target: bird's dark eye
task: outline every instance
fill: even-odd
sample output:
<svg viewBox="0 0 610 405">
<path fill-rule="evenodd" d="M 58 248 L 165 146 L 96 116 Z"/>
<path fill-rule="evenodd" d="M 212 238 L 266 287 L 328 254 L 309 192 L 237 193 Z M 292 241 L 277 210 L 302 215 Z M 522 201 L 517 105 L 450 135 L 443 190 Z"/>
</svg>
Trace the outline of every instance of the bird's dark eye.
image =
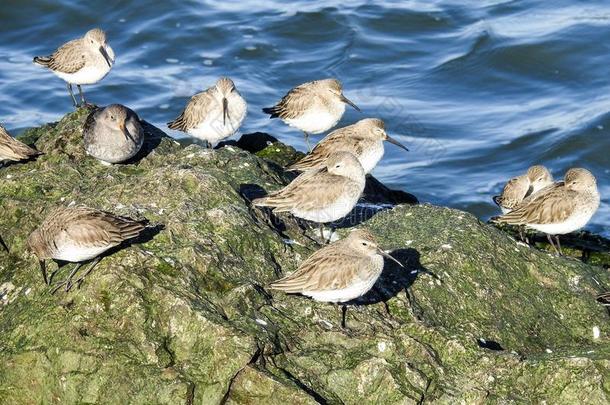
<svg viewBox="0 0 610 405">
<path fill-rule="evenodd" d="M 115 120 L 115 117 L 112 115 L 109 117 L 113 120 Z"/>
<path fill-rule="evenodd" d="M 362 242 L 362 243 L 363 246 L 367 246 L 367 243 L 366 242 Z"/>
</svg>

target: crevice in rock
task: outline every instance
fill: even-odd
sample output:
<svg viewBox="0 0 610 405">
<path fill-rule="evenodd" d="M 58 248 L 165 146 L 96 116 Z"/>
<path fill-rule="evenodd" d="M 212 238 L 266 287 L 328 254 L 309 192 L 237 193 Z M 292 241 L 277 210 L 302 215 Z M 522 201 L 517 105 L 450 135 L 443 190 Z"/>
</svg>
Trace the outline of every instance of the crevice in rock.
<svg viewBox="0 0 610 405">
<path fill-rule="evenodd" d="M 226 404 L 230 396 L 231 391 L 234 383 L 237 378 L 244 369 L 249 366 L 256 364 L 262 353 L 262 348 L 257 345 L 257 349 L 248 362 L 242 367 L 233 375 L 229 381 L 228 387 L 219 404 L 222 405 Z"/>
</svg>

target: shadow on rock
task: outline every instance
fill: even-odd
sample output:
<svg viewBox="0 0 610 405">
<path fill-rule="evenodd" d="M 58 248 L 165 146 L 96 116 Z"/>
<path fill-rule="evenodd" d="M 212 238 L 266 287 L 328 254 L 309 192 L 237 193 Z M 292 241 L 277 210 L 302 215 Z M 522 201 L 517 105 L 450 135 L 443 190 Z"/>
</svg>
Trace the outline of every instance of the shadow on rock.
<svg viewBox="0 0 610 405">
<path fill-rule="evenodd" d="M 266 133 L 260 132 L 254 132 L 256 133 L 245 134 L 241 136 L 239 140 L 231 140 L 220 142 L 217 148 L 221 148 L 225 146 L 234 146 L 254 154 L 263 150 L 274 143 L 278 142 L 278 139 Z"/>
<path fill-rule="evenodd" d="M 144 131 L 145 135 L 144 141 L 142 146 L 138 153 L 124 164 L 131 164 L 136 163 L 148 156 L 152 151 L 156 149 L 164 138 L 169 138 L 165 133 L 151 124 L 145 121 L 141 120 L 140 123 Z"/>
<path fill-rule="evenodd" d="M 410 248 L 405 249 L 397 249 L 389 254 L 403 264 L 404 268 L 390 260 L 384 258 L 384 267 L 382 273 L 371 290 L 361 297 L 346 303 L 352 305 L 368 305 L 386 301 L 395 296 L 400 292 L 409 288 L 416 280 L 419 274 L 424 273 L 428 274 L 435 278 L 439 278 L 420 264 L 420 254 L 416 249 Z"/>
</svg>

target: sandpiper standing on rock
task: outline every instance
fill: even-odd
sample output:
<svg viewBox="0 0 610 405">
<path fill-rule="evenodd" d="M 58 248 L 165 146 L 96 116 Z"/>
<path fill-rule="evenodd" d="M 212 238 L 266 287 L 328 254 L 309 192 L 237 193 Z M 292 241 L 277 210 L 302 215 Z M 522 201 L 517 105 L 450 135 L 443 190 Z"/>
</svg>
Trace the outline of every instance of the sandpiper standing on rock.
<svg viewBox="0 0 610 405">
<path fill-rule="evenodd" d="M 365 176 L 363 168 L 355 156 L 348 152 L 335 152 L 329 156 L 324 165 L 305 172 L 300 175 L 284 188 L 266 197 L 253 200 L 255 206 L 272 207 L 274 213 L 288 212 L 299 218 L 315 222 L 320 224 L 321 239 L 324 240 L 323 229 L 323 224 L 339 220 L 348 214 L 355 206 L 365 188 Z"/>
<path fill-rule="evenodd" d="M 219 142 L 233 135 L 240 127 L 247 113 L 247 104 L 235 87 L 234 83 L 231 79 L 224 77 L 218 80 L 215 85 L 202 92 L 194 95 L 188 102 L 182 113 L 174 120 L 167 124 L 170 129 L 182 131 L 198 139 L 205 141 L 206 145 L 213 146 Z"/>
<path fill-rule="evenodd" d="M 384 154 L 384 148 L 383 141 L 387 141 L 400 147 L 408 151 L 406 147 L 388 135 L 385 130 L 385 126 L 383 121 L 379 119 L 368 118 L 359 121 L 356 123 L 336 130 L 332 132 L 319 142 L 314 148 L 312 152 L 296 163 L 290 166 L 288 170 L 295 170 L 302 171 L 320 166 L 328 157 L 332 153 L 338 151 L 344 151 L 349 152 L 356 156 L 367 174 L 372 171 Z"/>
<path fill-rule="evenodd" d="M 270 114 L 270 118 L 279 118 L 287 124 L 303 131 L 309 151 L 311 151 L 309 140 L 309 134 L 317 134 L 328 130 L 337 124 L 345 112 L 345 104 L 349 104 L 358 111 L 361 111 L 357 106 L 344 96 L 341 82 L 335 79 L 325 79 L 304 83 L 290 90 L 275 106 L 268 108 L 263 108 L 263 112 Z"/>
<path fill-rule="evenodd" d="M 85 149 L 88 154 L 103 162 L 112 164 L 124 162 L 137 154 L 143 144 L 144 138 L 144 132 L 140 124 L 140 120 L 135 112 L 125 106 L 117 104 L 113 104 L 106 107 L 95 110 L 87 117 L 83 132 Z"/>
<path fill-rule="evenodd" d="M 38 56 L 34 58 L 34 63 L 47 67 L 60 78 L 67 82 L 67 87 L 75 107 L 79 106 L 73 94 L 72 85 L 76 84 L 80 94 L 82 105 L 86 102 L 80 85 L 94 84 L 103 79 L 111 69 L 115 61 L 114 50 L 107 44 L 105 32 L 98 27 L 87 32 L 84 37 L 67 42 L 49 56 Z"/>
<path fill-rule="evenodd" d="M 42 153 L 28 146 L 12 137 L 4 127 L 0 124 L 0 161 L 17 161 L 28 160 L 41 154 Z"/>
<path fill-rule="evenodd" d="M 567 171 L 563 182 L 559 182 L 549 186 L 530 196 L 510 212 L 494 219 L 494 221 L 514 225 L 523 225 L 546 234 L 549 241 L 558 254 L 562 254 L 559 236 L 575 231 L 585 226 L 597 210 L 600 203 L 600 195 L 597 188 L 595 176 L 587 170 L 582 168 L 573 168 Z M 555 235 L 557 247 L 553 242 L 551 235 Z"/>
<path fill-rule="evenodd" d="M 309 257 L 295 272 L 281 279 L 270 284 L 269 288 L 283 291 L 287 293 L 298 293 L 312 298 L 317 301 L 337 303 L 344 303 L 362 296 L 371 289 L 383 270 L 385 257 L 404 267 L 400 262 L 382 250 L 371 233 L 365 230 L 359 229 L 350 232 L 347 237 L 322 248 Z M 345 316 L 347 307 L 342 304 L 342 327 L 345 327 Z"/>
<path fill-rule="evenodd" d="M 536 165 L 530 167 L 525 174 L 510 179 L 505 185 L 501 194 L 493 197 L 493 201 L 499 206 L 504 214 L 509 212 L 516 207 L 528 196 L 537 192 L 553 183 L 553 178 L 547 167 L 540 165 Z"/>
<path fill-rule="evenodd" d="M 75 282 L 79 285 L 101 259 L 100 255 L 113 247 L 117 246 L 126 240 L 137 237 L 145 227 L 146 221 L 136 221 L 91 208 L 79 206 L 68 208 L 63 207 L 53 211 L 29 237 L 27 242 L 29 249 L 38 257 L 45 284 L 49 284 L 45 266 L 45 259 L 52 259 L 78 263 L 66 279 L 53 290 L 55 291 L 64 284 L 68 292 L 72 286 L 72 278 L 85 261 L 93 260 L 87 271 Z"/>
</svg>

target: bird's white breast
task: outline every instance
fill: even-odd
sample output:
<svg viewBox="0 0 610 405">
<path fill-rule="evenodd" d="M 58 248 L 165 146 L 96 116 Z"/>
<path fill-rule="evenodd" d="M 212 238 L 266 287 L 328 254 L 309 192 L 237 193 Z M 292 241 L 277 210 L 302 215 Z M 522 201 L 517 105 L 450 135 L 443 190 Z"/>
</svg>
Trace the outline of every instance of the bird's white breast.
<svg viewBox="0 0 610 405">
<path fill-rule="evenodd" d="M 80 85 L 93 84 L 98 82 L 104 78 L 108 74 L 111 69 L 104 61 L 104 65 L 92 64 L 87 64 L 77 72 L 73 73 L 65 73 L 57 71 L 54 71 L 54 73 L 68 83 Z"/>
<path fill-rule="evenodd" d="M 358 158 L 364 170 L 365 174 L 369 173 L 375 168 L 377 164 L 384 155 L 384 146 L 382 141 L 374 143 L 370 148 L 364 149 L 362 153 Z"/>
<path fill-rule="evenodd" d="M 213 144 L 213 145 L 233 135 L 240 127 L 247 113 L 247 105 L 244 99 L 236 93 L 228 98 L 228 116 L 224 122 L 223 117 L 222 102 L 219 102 L 203 119 L 197 126 L 187 131 L 188 134 L 196 138 L 207 141 Z"/>
<path fill-rule="evenodd" d="M 59 247 L 53 258 L 57 260 L 61 260 L 71 262 L 80 262 L 90 260 L 98 256 L 112 247 L 113 246 L 104 246 L 86 247 L 78 245 L 70 241 L 68 241 Z"/>
<path fill-rule="evenodd" d="M 359 199 L 360 194 L 356 195 L 355 193 L 344 192 L 336 199 L 324 207 L 312 210 L 305 210 L 296 208 L 291 211 L 293 215 L 303 219 L 319 223 L 326 223 L 335 221 L 341 219 L 351 212 Z"/>
</svg>

